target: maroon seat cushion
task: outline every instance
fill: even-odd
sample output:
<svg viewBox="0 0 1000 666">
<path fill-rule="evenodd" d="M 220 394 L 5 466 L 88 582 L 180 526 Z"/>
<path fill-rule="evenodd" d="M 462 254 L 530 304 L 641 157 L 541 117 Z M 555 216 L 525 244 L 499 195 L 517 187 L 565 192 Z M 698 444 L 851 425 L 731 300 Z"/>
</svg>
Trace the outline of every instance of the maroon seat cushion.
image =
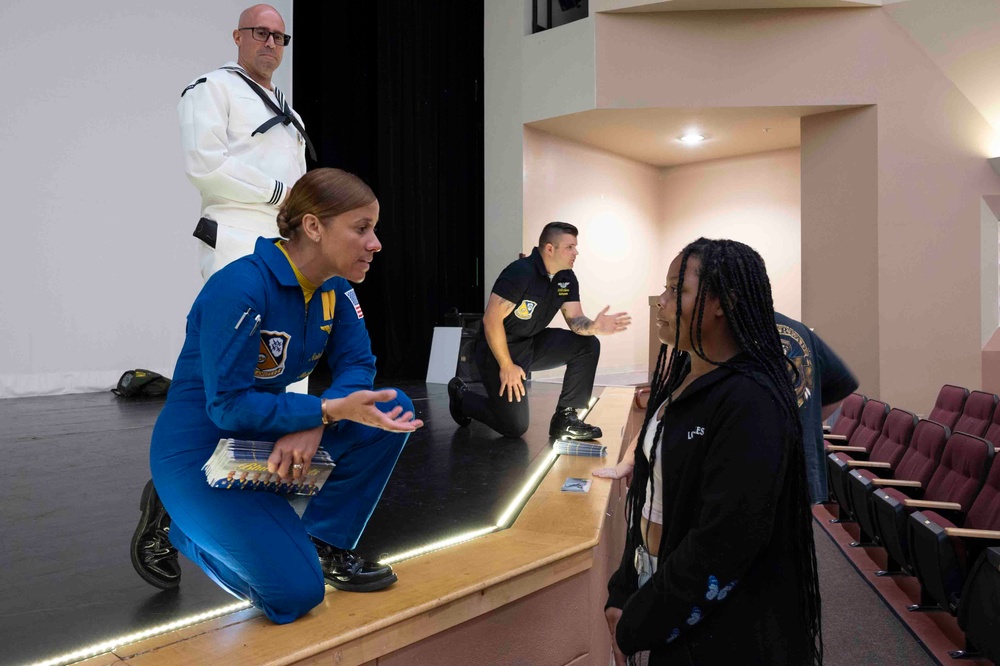
<svg viewBox="0 0 1000 666">
<path fill-rule="evenodd" d="M 979 437 L 985 433 L 993 417 L 998 397 L 994 394 L 981 391 L 974 391 L 969 394 L 961 415 L 955 424 L 953 431 L 967 433 Z"/>
<path fill-rule="evenodd" d="M 864 448 L 866 452 L 870 452 L 880 434 L 889 410 L 886 403 L 875 400 L 868 400 L 863 411 L 861 422 L 848 441 L 848 445 Z"/>
<path fill-rule="evenodd" d="M 946 384 L 940 389 L 937 399 L 928 419 L 942 424 L 953 430 L 955 424 L 962 412 L 969 392 L 966 388 Z"/>
<path fill-rule="evenodd" d="M 993 461 L 985 483 L 973 502 L 966 516 L 963 526 L 974 529 L 1000 530 L 1000 465 Z"/>
<path fill-rule="evenodd" d="M 1000 409 L 995 409 L 993 417 L 991 420 L 983 437 L 985 439 L 996 447 L 1000 446 Z"/>
<path fill-rule="evenodd" d="M 902 504 L 905 500 L 910 499 L 906 494 L 897 489 L 889 487 L 891 488 L 881 488 L 880 490 L 889 497 L 897 501 Z"/>
<path fill-rule="evenodd" d="M 961 505 L 965 511 L 969 510 L 973 499 L 981 484 L 986 466 L 992 460 L 993 446 L 983 439 L 959 432 L 954 432 L 946 444 L 939 466 L 928 483 L 924 497 L 929 500 L 955 502 Z"/>
<path fill-rule="evenodd" d="M 899 462 L 910 443 L 913 432 L 918 420 L 913 413 L 900 409 L 894 408 L 888 414 L 879 437 L 870 451 L 869 460 L 888 463 L 894 468 Z"/>
<path fill-rule="evenodd" d="M 895 469 L 895 478 L 919 481 L 925 487 L 939 464 L 947 441 L 951 434 L 950 430 L 945 426 L 936 422 L 922 419 L 915 428 L 909 446 L 903 454 L 902 458 Z"/>
<path fill-rule="evenodd" d="M 861 468 L 856 470 L 861 477 L 865 479 L 872 479 L 881 478 L 877 474 L 868 469 Z"/>
<path fill-rule="evenodd" d="M 850 438 L 860 423 L 862 417 L 863 409 L 867 401 L 867 398 L 857 393 L 853 393 L 842 402 L 839 415 L 836 421 L 831 428 L 831 434 Z"/>
</svg>

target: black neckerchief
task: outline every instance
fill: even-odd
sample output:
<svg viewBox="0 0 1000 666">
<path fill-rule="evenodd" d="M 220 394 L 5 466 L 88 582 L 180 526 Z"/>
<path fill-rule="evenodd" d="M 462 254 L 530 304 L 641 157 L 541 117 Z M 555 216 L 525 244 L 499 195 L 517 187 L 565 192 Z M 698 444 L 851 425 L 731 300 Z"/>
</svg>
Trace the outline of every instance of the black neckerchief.
<svg viewBox="0 0 1000 666">
<path fill-rule="evenodd" d="M 317 161 L 316 150 L 300 122 L 295 117 L 279 89 L 274 88 L 275 96 L 280 102 L 280 106 L 264 91 L 262 87 L 246 74 L 242 68 L 229 66 L 221 68 L 238 74 L 276 115 L 265 122 L 252 132 L 251 136 L 265 132 L 278 123 L 292 124 L 302 136 L 309 151 L 310 156 L 314 162 Z"/>
</svg>

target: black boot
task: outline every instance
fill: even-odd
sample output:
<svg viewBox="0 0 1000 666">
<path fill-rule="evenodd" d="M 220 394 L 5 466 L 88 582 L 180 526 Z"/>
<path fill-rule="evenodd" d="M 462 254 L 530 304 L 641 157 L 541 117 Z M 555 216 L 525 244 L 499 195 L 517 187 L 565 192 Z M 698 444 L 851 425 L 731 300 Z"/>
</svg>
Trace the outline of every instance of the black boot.
<svg viewBox="0 0 1000 666">
<path fill-rule="evenodd" d="M 447 385 L 449 400 L 449 408 L 451 416 L 459 426 L 463 427 L 468 426 L 471 422 L 471 418 L 465 415 L 462 406 L 462 401 L 464 394 L 468 388 L 464 381 L 458 377 L 454 377 Z"/>
<path fill-rule="evenodd" d="M 140 502 L 141 517 L 131 540 L 131 560 L 136 571 L 146 582 L 160 589 L 173 589 L 179 585 L 181 574 L 177 551 L 169 541 L 170 518 L 158 497 L 152 479 L 144 487 Z"/>
<path fill-rule="evenodd" d="M 370 592 L 385 588 L 397 581 L 397 577 L 390 566 L 367 561 L 359 556 L 352 550 L 346 550 L 326 544 L 314 538 L 325 580 L 336 589 L 355 592 Z"/>
<path fill-rule="evenodd" d="M 587 440 L 599 439 L 603 434 L 600 428 L 583 422 L 579 419 L 576 409 L 569 407 L 559 407 L 551 419 L 549 435 L 552 439 Z"/>
</svg>

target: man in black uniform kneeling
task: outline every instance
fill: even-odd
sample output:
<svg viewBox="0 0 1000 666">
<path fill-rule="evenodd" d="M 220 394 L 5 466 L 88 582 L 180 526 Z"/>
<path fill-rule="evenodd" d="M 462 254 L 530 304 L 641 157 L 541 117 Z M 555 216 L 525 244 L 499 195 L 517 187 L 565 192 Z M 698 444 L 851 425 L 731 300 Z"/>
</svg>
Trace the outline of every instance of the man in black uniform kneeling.
<svg viewBox="0 0 1000 666">
<path fill-rule="evenodd" d="M 592 320 L 585 316 L 581 307 L 578 282 L 572 269 L 577 255 L 577 227 L 563 222 L 551 222 L 545 226 L 531 255 L 509 264 L 496 280 L 489 298 L 476 348 L 475 359 L 487 393 L 486 398 L 468 391 L 464 382 L 456 376 L 448 384 L 451 415 L 460 426 L 467 426 L 474 418 L 507 437 L 519 437 L 528 429 L 529 411 L 523 381 L 530 369 L 545 370 L 566 365 L 566 371 L 557 409 L 551 420 L 549 435 L 554 438 L 584 440 L 602 437 L 601 429 L 580 420 L 576 410 L 587 406 L 591 397 L 600 350 L 596 335 L 608 335 L 625 330 L 632 321 L 627 313 L 606 314 L 610 307 L 606 307 Z M 570 329 L 546 328 L 560 309 Z"/>
</svg>

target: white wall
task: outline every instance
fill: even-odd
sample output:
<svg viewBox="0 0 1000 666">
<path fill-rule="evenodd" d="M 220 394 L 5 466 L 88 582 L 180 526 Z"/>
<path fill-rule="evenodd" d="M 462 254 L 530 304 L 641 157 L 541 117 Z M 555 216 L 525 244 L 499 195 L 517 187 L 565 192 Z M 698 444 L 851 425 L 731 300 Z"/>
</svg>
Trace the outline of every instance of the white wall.
<svg viewBox="0 0 1000 666">
<path fill-rule="evenodd" d="M 518 4 L 512 0 L 484 1 L 484 272 L 483 303 L 484 307 L 493 282 L 500 272 L 520 250 L 522 226 L 522 94 L 522 45 L 526 32 L 530 32 L 530 0 Z"/>
<path fill-rule="evenodd" d="M 10 0 L 0 5 L 0 24 L 25 38 L 3 41 L 0 47 L 9 93 L 0 127 L 0 153 L 4 167 L 1 195 L 5 203 L 7 237 L 0 259 L 0 314 L 5 331 L 6 360 L 0 367 L 0 397 L 108 390 L 126 368 L 143 367 L 170 374 L 183 339 L 185 316 L 201 284 L 191 232 L 199 215 L 199 197 L 182 172 L 176 105 L 183 88 L 197 76 L 237 56 L 230 34 L 248 0 L 205 3 L 188 0 L 153 5 L 119 0 L 52 4 Z M 291 45 L 275 82 L 290 93 Z M 291 34 L 291 0 L 273 2 L 284 17 Z"/>
</svg>

